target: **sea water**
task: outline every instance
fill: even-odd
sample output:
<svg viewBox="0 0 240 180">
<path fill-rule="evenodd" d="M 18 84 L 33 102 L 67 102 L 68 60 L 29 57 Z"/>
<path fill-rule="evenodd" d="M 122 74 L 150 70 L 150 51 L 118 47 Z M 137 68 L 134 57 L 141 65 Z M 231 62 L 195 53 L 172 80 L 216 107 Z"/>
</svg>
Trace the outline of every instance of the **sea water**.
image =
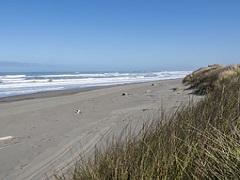
<svg viewBox="0 0 240 180">
<path fill-rule="evenodd" d="M 145 82 L 159 80 L 163 80 L 181 78 L 192 72 L 188 71 L 163 71 L 161 72 L 126 72 L 122 73 L 118 72 L 113 72 L 91 73 L 69 72 L 62 73 L 52 72 L 45 73 L 41 72 L 35 73 L 0 73 L 0 98 L 3 97 L 26 94 L 30 94 L 40 92 L 62 90 L 91 87 L 106 86 L 122 84 L 136 83 L 141 82 Z"/>
</svg>

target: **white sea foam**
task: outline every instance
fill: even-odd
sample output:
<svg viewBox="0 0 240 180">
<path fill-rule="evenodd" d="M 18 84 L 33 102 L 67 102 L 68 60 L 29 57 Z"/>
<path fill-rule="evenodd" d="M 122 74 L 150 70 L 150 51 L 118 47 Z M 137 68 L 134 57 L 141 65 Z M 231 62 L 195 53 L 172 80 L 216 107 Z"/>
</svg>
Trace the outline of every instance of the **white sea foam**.
<svg viewBox="0 0 240 180">
<path fill-rule="evenodd" d="M 137 73 L 117 73 L 119 72 L 113 73 L 90 73 L 80 74 L 82 73 L 56 74 L 52 73 L 46 74 L 22 74 L 10 75 L 6 74 L 0 76 L 0 97 L 3 97 L 15 95 L 27 94 L 45 91 L 49 91 L 65 89 L 78 88 L 100 86 L 105 86 L 130 83 L 143 82 L 158 80 L 170 79 L 183 78 L 185 75 L 190 73 L 190 71 L 165 71 L 163 72 Z"/>
<path fill-rule="evenodd" d="M 9 79 L 22 78 L 26 77 L 26 75 L 3 75 L 5 76 L 0 76 L 0 77 L 4 77 Z"/>
</svg>

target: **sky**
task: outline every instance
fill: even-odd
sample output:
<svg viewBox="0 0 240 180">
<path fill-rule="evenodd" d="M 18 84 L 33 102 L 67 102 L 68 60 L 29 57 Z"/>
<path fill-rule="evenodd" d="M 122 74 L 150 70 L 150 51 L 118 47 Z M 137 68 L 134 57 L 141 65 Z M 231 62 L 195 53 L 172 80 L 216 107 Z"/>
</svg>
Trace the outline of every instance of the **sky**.
<svg viewBox="0 0 240 180">
<path fill-rule="evenodd" d="M 234 0 L 38 0 L 0 0 L 0 71 L 148 71 L 171 70 L 189 70 L 210 64 L 227 64 L 240 63 L 240 0 Z"/>
</svg>

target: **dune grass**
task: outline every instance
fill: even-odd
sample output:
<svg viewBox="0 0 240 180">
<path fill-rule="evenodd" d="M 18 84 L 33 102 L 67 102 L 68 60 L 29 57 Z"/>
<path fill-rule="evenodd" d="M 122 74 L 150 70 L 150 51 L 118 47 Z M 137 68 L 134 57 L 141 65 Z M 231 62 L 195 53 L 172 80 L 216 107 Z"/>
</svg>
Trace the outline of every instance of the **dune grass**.
<svg viewBox="0 0 240 180">
<path fill-rule="evenodd" d="M 224 80 L 233 81 L 239 76 L 240 72 L 240 65 L 231 65 L 227 66 L 215 65 L 210 65 L 210 66 L 198 69 L 191 74 L 187 76 L 183 79 L 183 83 L 191 86 L 189 87 L 195 89 L 195 93 L 198 94 L 202 94 L 200 95 L 206 94 L 211 91 L 213 91 L 217 88 L 221 87 Z"/>
<path fill-rule="evenodd" d="M 87 161 L 82 160 L 76 163 L 75 169 L 71 177 L 65 178 L 76 180 L 110 180 L 114 179 L 127 180 L 152 179 L 240 179 L 240 84 L 240 75 L 235 73 L 234 77 L 221 79 L 218 86 L 215 86 L 213 91 L 209 92 L 202 100 L 195 104 L 191 103 L 185 107 L 181 107 L 174 113 L 168 116 L 162 112 L 157 120 L 143 126 L 142 130 L 136 135 L 129 134 L 121 140 L 113 140 L 106 149 L 102 150 L 96 149 L 95 156 Z M 194 81 L 188 84 L 195 83 Z"/>
</svg>

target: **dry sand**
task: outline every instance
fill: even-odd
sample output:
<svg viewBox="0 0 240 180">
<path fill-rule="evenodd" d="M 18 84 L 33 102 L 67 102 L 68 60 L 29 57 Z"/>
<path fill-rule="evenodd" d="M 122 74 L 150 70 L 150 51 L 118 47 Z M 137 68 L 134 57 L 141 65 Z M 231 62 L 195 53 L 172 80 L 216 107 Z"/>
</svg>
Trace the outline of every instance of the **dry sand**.
<svg viewBox="0 0 240 180">
<path fill-rule="evenodd" d="M 4 138 L 0 142 L 0 179 L 8 180 L 17 179 L 23 180 L 32 179 L 44 179 L 63 167 L 69 167 L 72 161 L 79 153 L 86 154 L 90 153 L 96 144 L 99 144 L 101 140 L 113 134 L 118 134 L 126 125 L 130 123 L 132 127 L 139 127 L 145 121 L 149 121 L 156 117 L 162 105 L 167 111 L 174 111 L 178 105 L 188 102 L 189 98 L 189 91 L 185 91 L 180 79 L 175 80 L 168 80 L 146 83 L 126 85 L 99 89 L 77 93 L 67 93 L 53 97 L 42 94 L 45 98 L 41 98 L 41 93 L 35 96 L 31 94 L 30 99 L 26 96 L 15 101 L 13 98 L 9 99 L 11 102 L 0 102 L 0 138 Z M 76 110 L 82 111 L 76 114 Z M 124 97 L 121 93 L 126 93 Z M 8 101 L 8 99 L 3 100 Z"/>
</svg>

